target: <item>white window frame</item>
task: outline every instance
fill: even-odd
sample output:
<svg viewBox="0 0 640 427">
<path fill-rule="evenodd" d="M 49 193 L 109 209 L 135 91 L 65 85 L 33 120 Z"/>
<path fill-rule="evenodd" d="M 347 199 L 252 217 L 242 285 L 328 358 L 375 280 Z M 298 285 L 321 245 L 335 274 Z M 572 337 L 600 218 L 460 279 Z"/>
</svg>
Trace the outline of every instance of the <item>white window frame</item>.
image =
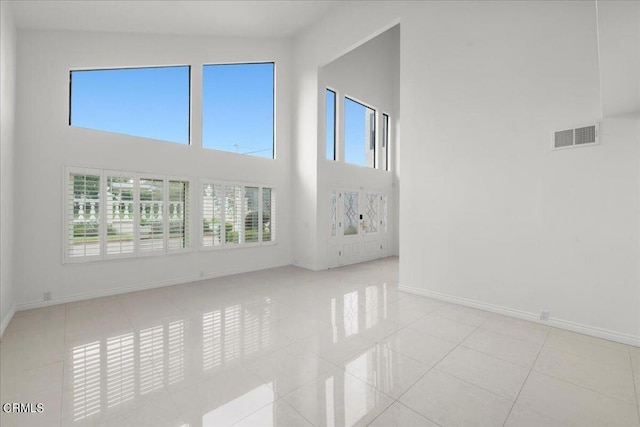
<svg viewBox="0 0 640 427">
<path fill-rule="evenodd" d="M 379 151 L 381 156 L 385 155 L 384 156 L 384 167 L 380 167 L 377 169 L 388 172 L 392 170 L 390 165 L 391 161 L 391 154 L 390 150 L 391 140 L 391 115 L 384 110 L 380 112 L 381 119 L 380 120 L 380 147 Z M 386 145 L 383 150 L 382 144 L 384 143 L 386 138 Z M 385 116 L 386 118 L 386 133 L 385 130 Z M 381 166 L 381 160 L 377 163 Z"/>
<path fill-rule="evenodd" d="M 70 128 L 83 129 L 92 131 L 103 132 L 135 138 L 147 139 L 160 142 L 164 142 L 189 147 L 193 145 L 193 122 L 192 118 L 193 112 L 193 64 L 166 64 L 164 65 L 148 65 L 118 66 L 95 68 L 96 67 L 82 68 L 76 68 L 69 70 L 69 87 L 68 110 L 68 124 Z M 188 102 L 187 138 L 185 142 L 172 141 L 164 139 L 160 139 L 147 135 L 139 135 L 90 127 L 81 126 L 72 123 L 72 114 L 74 109 L 72 95 L 73 84 L 72 77 L 74 72 L 89 72 L 112 71 L 140 70 L 149 69 L 166 69 L 169 68 L 187 68 L 188 86 L 187 90 Z"/>
<path fill-rule="evenodd" d="M 214 251 L 245 248 L 250 248 L 277 245 L 277 234 L 273 222 L 271 225 L 271 241 L 263 241 L 263 229 L 262 225 L 263 211 L 262 188 L 271 188 L 272 207 L 271 210 L 271 218 L 276 218 L 275 212 L 276 204 L 272 202 L 276 197 L 277 192 L 273 185 L 248 182 L 229 181 L 201 178 L 199 182 L 198 192 L 200 205 L 198 210 L 199 216 L 198 220 L 199 248 L 202 251 Z M 242 188 L 241 219 L 241 226 L 240 239 L 238 244 L 226 244 L 226 234 L 224 226 L 226 222 L 226 211 L 223 206 L 221 210 L 221 224 L 222 229 L 220 245 L 205 246 L 203 233 L 204 205 L 202 202 L 202 190 L 205 185 L 209 185 L 213 186 L 218 185 L 222 186 L 222 194 L 225 195 L 225 186 L 239 186 Z M 259 241 L 247 243 L 245 240 L 246 236 L 245 231 L 245 217 L 246 213 L 245 204 L 246 187 L 253 187 L 258 188 L 259 206 Z"/>
</svg>

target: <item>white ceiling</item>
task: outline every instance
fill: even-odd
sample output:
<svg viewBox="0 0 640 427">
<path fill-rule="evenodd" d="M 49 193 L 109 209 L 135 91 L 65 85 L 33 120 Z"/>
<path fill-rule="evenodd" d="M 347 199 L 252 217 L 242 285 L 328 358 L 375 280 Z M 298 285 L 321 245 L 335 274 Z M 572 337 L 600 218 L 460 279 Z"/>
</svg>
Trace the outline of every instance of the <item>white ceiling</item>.
<svg viewBox="0 0 640 427">
<path fill-rule="evenodd" d="M 170 0 L 160 1 L 130 0 L 126 1 L 66 0 L 55 1 L 47 0 L 13 0 L 10 5 L 18 28 L 57 30 L 120 32 L 221 36 L 236 37 L 289 37 L 316 21 L 340 2 L 334 1 L 316 1 L 300 0 L 278 1 L 214 1 Z"/>
</svg>

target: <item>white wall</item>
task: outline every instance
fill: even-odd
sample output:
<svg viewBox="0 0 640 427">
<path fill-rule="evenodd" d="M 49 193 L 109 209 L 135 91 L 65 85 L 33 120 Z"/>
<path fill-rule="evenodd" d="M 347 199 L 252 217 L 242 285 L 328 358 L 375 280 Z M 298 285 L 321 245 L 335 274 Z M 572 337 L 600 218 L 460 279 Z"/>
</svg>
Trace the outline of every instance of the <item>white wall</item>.
<svg viewBox="0 0 640 427">
<path fill-rule="evenodd" d="M 638 340 L 638 281 L 638 137 L 634 130 L 610 131 L 615 125 L 606 121 L 602 123 L 602 145 L 571 150 L 550 151 L 550 132 L 571 124 L 578 125 L 598 119 L 601 108 L 597 43 L 595 2 L 517 3 L 443 5 L 437 9 L 418 7 L 403 20 L 403 81 L 417 82 L 402 88 L 404 146 L 401 155 L 403 170 L 401 284 L 429 294 L 465 300 L 515 314 L 534 317 L 545 309 L 558 325 L 580 328 L 622 340 Z M 406 194 L 425 194 L 414 199 Z"/>
<path fill-rule="evenodd" d="M 19 94 L 17 120 L 19 138 L 16 154 L 16 214 L 21 218 L 16 227 L 16 245 L 15 272 L 18 307 L 25 308 L 40 305 L 45 291 L 52 291 L 53 303 L 146 287 L 150 287 L 291 264 L 290 201 L 291 46 L 289 40 L 192 38 L 188 37 L 93 33 L 20 31 L 18 50 Z M 196 179 L 200 177 L 271 185 L 276 188 L 277 244 L 273 246 L 212 251 L 199 250 L 199 184 L 194 180 L 193 240 L 194 251 L 190 253 L 122 260 L 113 260 L 69 265 L 62 264 L 63 189 L 62 178 L 64 166 L 78 166 L 168 174 Z M 192 66 L 192 130 L 194 145 L 188 146 L 68 126 L 69 69 L 188 64 Z M 277 159 L 273 160 L 202 149 L 200 140 L 202 63 L 276 61 L 276 133 Z"/>
<path fill-rule="evenodd" d="M 390 209 L 388 220 L 388 239 L 391 247 L 390 254 L 398 254 L 397 221 L 394 202 L 397 185 L 397 171 L 393 163 L 397 156 L 394 137 L 399 116 L 396 100 L 399 95 L 399 72 L 400 26 L 395 26 L 321 68 L 318 77 L 318 142 L 317 146 L 318 166 L 318 264 L 322 269 L 330 266 L 328 242 L 331 238 L 329 216 L 331 191 L 342 188 L 356 190 L 360 189 L 381 191 L 388 195 Z M 390 116 L 390 133 L 391 137 L 389 159 L 392 164 L 389 171 L 347 164 L 343 161 L 327 160 L 325 148 L 325 91 L 327 87 L 337 91 L 337 106 L 340 113 L 337 121 L 338 129 L 338 139 L 342 148 L 339 158 L 344 158 L 344 121 L 343 108 L 345 95 L 365 103 L 379 112 L 379 119 L 377 124 L 379 140 L 382 134 L 382 112 Z"/>
<path fill-rule="evenodd" d="M 1 2 L 0 7 L 0 123 L 0 267 L 0 336 L 2 335 L 14 312 L 15 292 L 13 256 L 14 248 L 14 184 L 15 117 L 16 51 L 17 36 L 12 17 L 10 6 L 7 2 Z"/>
<path fill-rule="evenodd" d="M 601 125 L 601 145 L 561 151 L 550 151 L 551 131 L 598 120 L 602 110 L 595 2 L 349 2 L 297 40 L 296 53 L 309 73 L 399 19 L 401 23 L 400 109 L 402 114 L 400 228 L 400 281 L 403 289 L 535 320 L 542 310 L 549 310 L 553 325 L 627 342 L 640 343 L 639 237 L 639 132 L 636 119 L 606 118 Z"/>
<path fill-rule="evenodd" d="M 598 1 L 597 5 L 598 17 L 598 33 L 602 98 L 602 107 L 604 116 L 614 116 L 633 113 L 638 114 L 640 110 L 640 51 L 640 1 Z"/>
</svg>

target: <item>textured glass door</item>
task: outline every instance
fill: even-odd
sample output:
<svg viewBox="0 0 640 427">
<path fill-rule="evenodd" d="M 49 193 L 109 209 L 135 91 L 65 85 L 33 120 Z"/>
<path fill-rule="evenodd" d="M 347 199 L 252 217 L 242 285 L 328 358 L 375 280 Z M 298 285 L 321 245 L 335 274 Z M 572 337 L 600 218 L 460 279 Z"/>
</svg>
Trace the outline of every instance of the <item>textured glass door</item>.
<svg viewBox="0 0 640 427">
<path fill-rule="evenodd" d="M 343 230 L 344 236 L 358 235 L 359 221 L 359 210 L 358 212 L 359 192 L 344 192 L 344 225 Z"/>
</svg>

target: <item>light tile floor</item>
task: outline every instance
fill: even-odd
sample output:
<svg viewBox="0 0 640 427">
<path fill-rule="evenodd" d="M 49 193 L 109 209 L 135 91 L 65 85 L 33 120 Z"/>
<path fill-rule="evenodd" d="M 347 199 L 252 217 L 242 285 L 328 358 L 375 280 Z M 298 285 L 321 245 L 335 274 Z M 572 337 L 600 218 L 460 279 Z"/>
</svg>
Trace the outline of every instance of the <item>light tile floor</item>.
<svg viewBox="0 0 640 427">
<path fill-rule="evenodd" d="M 398 292 L 397 257 L 321 272 L 287 267 L 16 313 L 0 343 L 2 402 L 44 403 L 43 414 L 2 414 L 2 426 L 236 426 L 345 426 L 360 425 L 387 426 L 639 426 L 640 382 L 640 349 L 633 347 L 413 295 Z"/>
</svg>

